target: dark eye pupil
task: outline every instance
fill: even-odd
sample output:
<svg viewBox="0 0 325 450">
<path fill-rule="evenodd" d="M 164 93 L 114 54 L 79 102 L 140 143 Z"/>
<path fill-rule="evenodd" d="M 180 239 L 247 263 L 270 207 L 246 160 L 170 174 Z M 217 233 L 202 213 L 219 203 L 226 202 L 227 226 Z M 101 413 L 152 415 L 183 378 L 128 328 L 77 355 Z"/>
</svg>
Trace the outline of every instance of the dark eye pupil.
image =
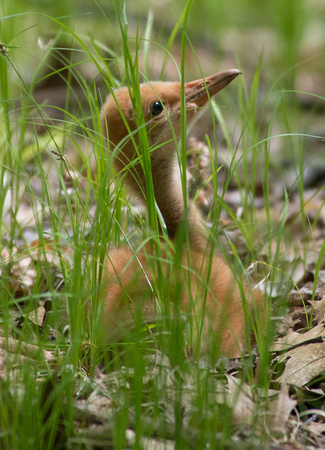
<svg viewBox="0 0 325 450">
<path fill-rule="evenodd" d="M 157 101 L 151 105 L 151 114 L 154 115 L 159 115 L 163 110 L 163 106 L 161 102 Z"/>
</svg>

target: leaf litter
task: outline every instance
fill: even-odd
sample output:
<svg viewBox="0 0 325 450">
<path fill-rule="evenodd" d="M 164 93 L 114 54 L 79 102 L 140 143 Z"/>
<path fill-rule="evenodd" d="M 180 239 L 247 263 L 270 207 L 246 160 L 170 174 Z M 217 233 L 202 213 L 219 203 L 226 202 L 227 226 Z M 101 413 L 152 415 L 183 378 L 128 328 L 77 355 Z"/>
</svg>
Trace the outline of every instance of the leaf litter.
<svg viewBox="0 0 325 450">
<path fill-rule="evenodd" d="M 316 448 L 325 444 L 325 414 L 323 410 L 325 377 L 325 270 L 320 270 L 315 285 L 313 264 L 315 260 L 315 250 L 308 259 L 304 273 L 298 268 L 299 276 L 293 275 L 297 287 L 290 292 L 289 305 L 290 311 L 283 319 L 279 327 L 283 336 L 276 339 L 271 349 L 274 355 L 270 365 L 270 374 L 274 373 L 272 390 L 264 396 L 264 402 L 257 398 L 253 388 L 248 385 L 243 385 L 239 378 L 229 372 L 226 382 L 215 381 L 216 402 L 232 410 L 232 422 L 235 429 L 243 429 L 253 427 L 256 435 L 267 432 L 271 436 L 274 443 L 284 443 L 283 437 L 295 433 L 297 443 L 307 441 Z M 12 291 L 20 308 L 12 307 L 12 332 L 17 328 L 18 320 L 27 320 L 35 327 L 42 329 L 46 322 L 47 302 L 46 296 L 31 303 L 33 285 L 36 279 L 35 261 L 50 264 L 56 279 L 60 279 L 60 266 L 53 247 L 50 243 L 46 247 L 46 253 L 40 256 L 35 241 L 24 254 L 17 246 L 11 254 L 5 247 L 1 254 L 1 274 L 9 273 L 12 278 Z M 112 445 L 111 419 L 120 399 L 113 399 L 124 385 L 123 390 L 131 392 L 131 383 L 125 385 L 125 375 L 112 372 L 108 374 L 97 368 L 91 392 L 84 400 L 76 396 L 75 405 L 75 413 L 80 422 L 80 433 L 86 433 L 88 441 L 98 448 L 106 448 Z M 144 407 L 144 427 L 154 427 L 157 439 L 143 438 L 145 448 L 158 448 L 164 444 L 166 448 L 174 448 L 173 438 L 174 422 L 173 405 L 175 397 L 175 386 L 174 371 L 168 359 L 162 355 L 157 355 L 146 362 L 148 369 L 144 383 L 156 383 L 164 387 L 159 402 L 160 408 L 169 419 L 164 432 L 164 440 L 159 439 L 161 423 L 152 424 L 149 405 Z M 0 337 L 0 375 L 4 378 L 7 365 L 14 370 L 27 362 L 39 365 L 40 357 L 39 347 L 29 344 L 23 343 L 18 339 Z M 194 374 L 192 379 L 186 379 L 187 390 L 182 397 L 183 420 L 184 426 L 195 440 L 198 432 L 193 425 L 193 418 L 195 414 L 195 387 L 196 379 Z M 129 427 L 126 438 L 130 446 L 134 440 L 133 429 L 135 425 L 135 417 L 130 410 Z M 40 358 L 54 364 L 58 356 L 49 351 L 43 350 Z M 72 250 L 67 249 L 66 252 L 68 261 Z M 313 406 L 308 413 L 309 405 L 318 405 L 317 409 Z M 132 378 L 132 373 L 126 368 L 126 372 Z M 86 430 L 81 424 L 87 422 Z M 46 294 L 46 279 L 43 289 Z M 292 262 L 294 257 L 287 255 Z M 272 370 L 281 366 L 280 375 L 278 369 Z M 308 327 L 307 322 L 313 325 Z"/>
</svg>

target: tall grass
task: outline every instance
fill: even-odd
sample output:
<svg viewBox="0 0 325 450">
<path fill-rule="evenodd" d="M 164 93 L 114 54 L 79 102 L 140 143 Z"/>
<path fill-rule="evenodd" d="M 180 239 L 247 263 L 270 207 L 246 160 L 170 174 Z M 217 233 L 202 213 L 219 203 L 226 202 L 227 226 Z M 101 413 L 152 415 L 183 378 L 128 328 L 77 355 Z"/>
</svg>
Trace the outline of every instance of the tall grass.
<svg viewBox="0 0 325 450">
<path fill-rule="evenodd" d="M 2 330 L 8 342 L 4 349 L 11 346 L 9 338 L 15 330 L 15 310 L 25 319 L 17 340 L 17 355 L 9 351 L 4 355 L 3 397 L 0 421 L 2 445 L 6 448 L 60 448 L 74 433 L 73 401 L 76 390 L 76 377 L 83 363 L 82 343 L 85 339 L 85 302 L 91 293 L 91 267 L 96 266 L 91 255 L 96 259 L 101 256 L 100 238 L 104 249 L 112 231 L 109 208 L 113 203 L 109 192 L 110 164 L 104 152 L 99 120 L 101 102 L 94 85 L 87 85 L 77 70 L 78 64 L 62 57 L 61 64 L 69 69 L 68 78 L 63 80 L 66 84 L 66 103 L 64 109 L 49 105 L 40 105 L 34 97 L 35 85 L 56 74 L 60 77 L 62 73 L 52 69 L 49 60 L 50 52 L 45 50 L 37 62 L 38 52 L 31 67 L 37 68 L 29 83 L 22 78 L 18 52 L 10 41 L 23 43 L 19 36 L 28 36 L 33 28 L 28 24 L 30 19 L 36 25 L 39 20 L 56 25 L 59 32 L 51 47 L 51 54 L 62 55 L 59 48 L 60 34 L 64 34 L 74 47 L 82 42 L 69 26 L 59 20 L 42 15 L 24 14 L 25 30 L 21 25 L 16 35 L 9 27 L 23 20 L 20 16 L 2 17 L 1 41 L 4 45 L 0 61 L 1 97 L 1 211 L 1 249 L 10 255 L 8 261 L 5 257 L 1 266 L 1 296 Z M 18 298 L 15 291 L 20 287 L 13 267 L 29 254 L 33 255 L 35 285 L 22 297 Z M 38 302 L 51 304 L 47 322 L 40 332 L 28 323 Z M 84 59 L 95 61 L 93 43 L 89 40 L 79 47 Z M 36 345 L 39 351 L 25 362 L 21 349 L 25 342 Z M 77 99 L 79 94 L 75 92 L 76 83 L 87 103 L 87 113 L 84 104 L 77 102 L 77 108 L 71 107 L 72 99 Z M 57 363 L 52 368 L 42 354 L 46 349 L 57 355 Z M 28 221 L 32 223 L 33 237 L 37 239 L 37 252 L 32 249 L 27 231 Z M 19 214 L 25 202 L 32 216 L 22 222 Z M 96 211 L 93 222 L 90 211 L 95 199 L 103 209 Z M 77 168 L 66 155 L 72 149 L 79 162 Z M 91 153 L 95 155 L 97 171 L 96 182 L 93 178 Z M 49 339 L 51 328 L 55 330 L 56 339 L 53 344 Z M 57 113 L 58 119 L 49 119 L 47 109 L 54 118 Z M 71 191 L 67 187 L 67 178 L 72 185 Z M 57 172 L 53 178 L 51 167 Z M 54 266 L 51 261 L 54 257 L 57 261 Z M 32 335 L 26 332 L 32 327 Z M 90 220 L 93 225 L 89 234 Z M 107 230 L 100 224 L 107 224 Z M 56 273 L 61 274 L 57 280 Z"/>
<path fill-rule="evenodd" d="M 8 10 L 2 15 L 0 33 L 2 48 L 0 58 L 1 117 L 0 128 L 0 234 L 2 255 L 8 251 L 9 259 L 1 258 L 1 330 L 7 351 L 4 359 L 6 370 L 2 371 L 0 413 L 1 445 L 5 448 L 87 448 L 87 438 L 80 437 L 76 424 L 78 417 L 74 404 L 77 397 L 82 396 L 95 377 L 96 366 L 100 363 L 118 380 L 111 381 L 112 414 L 110 419 L 112 448 L 127 448 L 126 431 L 131 425 L 135 432 L 134 449 L 143 447 L 142 437 L 157 435 L 175 440 L 177 448 L 231 448 L 237 446 L 232 425 L 233 405 L 219 399 L 225 395 L 227 361 L 220 359 L 215 370 L 215 356 L 220 351 L 212 346 L 207 362 L 198 361 L 198 351 L 191 360 L 186 357 L 185 329 L 191 337 L 191 327 L 200 325 L 184 321 L 179 307 L 180 295 L 174 295 L 176 320 L 170 320 L 170 287 L 165 281 L 175 276 L 177 294 L 177 270 L 181 271 L 180 249 L 189 244 L 185 228 L 176 244 L 175 259 L 171 257 L 175 244 L 170 242 L 165 231 L 163 245 L 158 237 L 165 228 L 154 198 L 150 152 L 141 105 L 139 83 L 148 78 L 150 54 L 155 46 L 152 23 L 153 13 L 149 13 L 144 31 L 138 23 L 135 36 L 129 29 L 126 9 L 121 11 L 115 3 L 114 22 L 99 7 L 106 26 L 119 30 L 119 47 L 107 48 L 100 40 L 77 32 L 65 2 L 53 17 L 42 13 L 13 14 Z M 238 119 L 242 131 L 240 141 L 234 143 L 222 109 L 213 101 L 210 105 L 213 139 L 208 139 L 213 175 L 217 176 L 216 155 L 218 149 L 216 118 L 231 153 L 230 173 L 223 194 L 217 198 L 217 186 L 214 178 L 215 201 L 211 232 L 212 247 L 224 252 L 217 238 L 221 233 L 218 220 L 222 206 L 227 210 L 235 226 L 240 229 L 247 248 L 247 258 L 242 260 L 226 230 L 233 265 L 244 270 L 257 255 L 253 241 L 259 237 L 254 205 L 256 177 L 262 172 L 267 221 L 265 233 L 269 246 L 268 260 L 261 265 L 272 285 L 279 281 L 281 266 L 281 246 L 288 205 L 287 196 L 277 230 L 271 223 L 269 200 L 270 144 L 273 120 L 278 113 L 279 103 L 275 106 L 268 127 L 264 130 L 262 122 L 264 107 L 258 100 L 261 59 L 250 92 L 243 81 L 238 84 Z M 103 330 L 100 324 L 103 265 L 109 249 L 116 245 L 129 245 L 135 252 L 147 242 L 155 249 L 155 257 L 150 259 L 155 277 L 153 289 L 164 320 L 153 335 L 144 330 L 140 315 L 135 317 L 135 330 L 120 344 L 102 345 Z M 114 148 L 110 153 L 101 130 L 100 113 L 105 94 L 120 84 L 129 86 L 134 107 L 138 112 L 139 156 L 146 178 L 147 217 L 135 217 L 134 208 L 113 168 Z M 248 383 L 255 395 L 258 387 L 269 388 L 269 344 L 273 336 L 273 327 L 267 314 L 265 327 L 255 329 L 260 355 L 259 375 L 254 378 L 253 355 L 244 360 L 238 368 L 240 383 Z M 186 52 L 195 50 L 190 38 L 191 1 L 186 4 L 166 44 L 165 63 L 181 32 L 181 66 L 177 68 L 181 82 L 186 79 Z M 50 81 L 55 74 L 67 88 L 64 108 L 37 102 L 38 83 Z M 26 74 L 25 57 L 19 58 L 30 35 L 35 36 L 43 24 L 55 30 L 55 37 L 46 48 L 36 50 L 30 60 L 31 73 Z M 18 298 L 18 284 L 12 281 L 14 264 L 32 253 L 35 284 Z M 185 207 L 187 199 L 186 162 L 186 115 L 183 95 L 182 114 L 182 140 L 178 149 Z M 223 198 L 232 176 L 240 187 L 243 215 L 239 217 L 229 208 Z M 39 328 L 29 320 L 37 305 L 43 301 L 48 309 L 46 325 Z M 95 67 L 98 76 L 89 82 L 81 74 L 82 66 L 90 63 Z M 32 215 L 30 226 L 22 221 L 20 213 L 26 202 Z M 35 345 L 34 353 L 27 361 L 21 357 L 26 343 Z M 297 160 L 297 174 L 303 171 L 303 147 Z M 37 251 L 30 244 L 27 228 L 32 229 Z M 105 90 L 99 91 L 95 85 L 100 77 L 105 81 Z M 24 317 L 24 322 L 17 333 L 15 316 Z M 16 338 L 16 351 L 9 351 L 11 336 Z M 60 60 L 61 69 L 54 69 L 53 54 Z M 91 299 L 92 316 L 88 314 L 87 299 Z M 45 358 L 45 351 L 51 351 L 54 360 Z M 140 56 L 144 59 L 144 74 L 140 70 Z M 62 43 L 70 51 L 66 57 L 62 50 Z M 300 193 L 303 188 L 301 177 L 297 176 Z M 167 264 L 167 276 L 163 274 L 162 263 Z M 251 433 L 259 416 L 256 410 Z M 273 242 L 277 245 L 275 254 L 270 251 Z M 288 139 L 293 149 L 295 136 Z M 55 339 L 50 341 L 54 329 Z"/>
</svg>

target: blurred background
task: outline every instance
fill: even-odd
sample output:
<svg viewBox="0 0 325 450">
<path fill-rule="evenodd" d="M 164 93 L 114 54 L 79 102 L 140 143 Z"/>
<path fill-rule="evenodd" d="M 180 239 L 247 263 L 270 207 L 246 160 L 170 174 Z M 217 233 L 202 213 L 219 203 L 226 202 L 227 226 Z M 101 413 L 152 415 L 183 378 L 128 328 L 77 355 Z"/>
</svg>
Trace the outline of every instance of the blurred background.
<svg viewBox="0 0 325 450">
<path fill-rule="evenodd" d="M 228 68 L 239 68 L 243 75 L 219 94 L 217 100 L 221 108 L 233 146 L 241 151 L 256 149 L 259 158 L 265 149 L 265 139 L 270 153 L 270 167 L 273 174 L 271 189 L 277 198 L 283 196 L 283 183 L 289 192 L 294 190 L 303 176 L 304 188 L 323 185 L 325 181 L 325 159 L 324 155 L 325 115 L 324 87 L 325 79 L 325 2 L 320 0 L 248 0 L 244 2 L 240 0 L 194 0 L 191 5 L 186 26 L 185 69 L 185 80 L 200 78 Z M 119 21 L 126 27 L 131 48 L 139 45 L 139 69 L 148 79 L 178 80 L 181 61 L 181 28 L 188 2 L 184 0 L 94 1 L 59 0 L 53 1 L 15 0 L 1 4 L 0 41 L 6 48 L 15 68 L 10 67 L 8 75 L 13 92 L 21 93 L 21 82 L 26 84 L 39 104 L 48 105 L 42 109 L 53 119 L 64 117 L 63 109 L 74 113 L 76 118 L 90 116 L 89 99 L 85 101 L 85 90 L 97 88 L 98 104 L 102 104 L 108 92 L 107 84 L 114 87 L 125 83 L 123 43 Z M 211 121 L 207 113 L 196 129 L 196 137 L 203 138 L 211 129 Z M 220 145 L 219 152 L 226 159 L 229 145 Z M 74 93 L 67 97 L 67 91 Z"/>
<path fill-rule="evenodd" d="M 273 95 L 281 90 L 299 90 L 298 95 L 287 91 L 285 100 L 292 101 L 298 97 L 300 107 L 324 109 L 324 98 L 320 99 L 306 93 L 324 96 L 325 68 L 325 3 L 320 0 L 275 0 L 271 2 L 263 0 L 234 0 L 230 3 L 225 0 L 194 0 L 191 6 L 186 30 L 188 38 L 186 49 L 186 76 L 187 80 L 211 74 L 227 68 L 236 67 L 242 70 L 244 82 L 249 92 L 257 68 L 260 62 L 258 99 L 272 107 L 278 99 Z M 127 21 L 129 37 L 149 38 L 144 45 L 149 48 L 150 59 L 140 62 L 140 67 L 151 80 L 160 78 L 174 80 L 179 78 L 176 64 L 180 66 L 181 50 L 181 33 L 177 26 L 183 19 L 182 14 L 187 4 L 185 0 L 160 0 L 118 1 L 64 0 L 52 1 L 14 0 L 1 4 L 0 39 L 10 50 L 10 55 L 23 79 L 27 84 L 44 75 L 45 66 L 39 67 L 47 48 L 55 42 L 52 61 L 48 63 L 55 69 L 59 66 L 58 48 L 74 48 L 73 59 L 79 61 L 78 70 L 87 80 L 101 82 L 98 72 L 78 43 L 77 39 L 91 41 L 98 45 L 102 54 L 111 60 L 116 72 L 123 71 L 123 51 L 116 9 L 123 21 Z M 323 133 L 322 126 L 317 124 L 318 118 L 313 116 L 312 132 Z M 72 30 L 78 38 L 74 40 L 70 33 L 65 31 L 62 23 Z M 53 86 L 59 77 L 48 78 L 48 84 Z M 164 64 L 167 48 L 171 55 Z M 318 123 L 323 124 L 323 116 Z M 62 57 L 61 64 L 65 65 Z"/>
<path fill-rule="evenodd" d="M 248 0 L 244 2 L 237 0 L 232 1 L 194 0 L 191 6 L 187 29 L 188 37 L 204 70 L 209 73 L 217 67 L 239 64 L 246 75 L 256 68 L 259 59 L 263 54 L 263 63 L 262 78 L 273 85 L 281 78 L 281 83 L 287 88 L 296 88 L 322 94 L 321 88 L 324 83 L 325 5 L 322 0 L 275 0 L 271 2 L 266 1 Z M 141 36 L 146 26 L 152 28 L 152 50 L 159 53 L 166 46 L 175 26 L 180 19 L 187 2 L 183 0 L 174 1 L 164 0 L 114 2 L 110 1 L 93 1 L 59 0 L 55 2 L 49 1 L 15 0 L 2 3 L 1 39 L 9 45 L 18 45 L 25 44 L 23 49 L 26 56 L 36 51 L 37 43 L 35 36 L 45 39 L 58 32 L 58 27 L 55 21 L 47 21 L 45 15 L 59 19 L 70 26 L 79 35 L 91 35 L 95 39 L 115 49 L 119 39 L 119 33 L 114 6 L 115 2 L 128 20 L 130 35 L 138 29 Z M 170 52 L 176 60 L 179 52 L 177 45 L 181 37 L 180 32 Z M 188 45 L 189 66 L 196 65 L 191 59 L 191 52 Z M 16 20 L 15 14 L 22 14 L 20 20 Z M 5 18 L 14 14 L 12 20 Z M 30 13 L 26 18 L 23 13 Z"/>
<path fill-rule="evenodd" d="M 262 58 L 261 80 L 269 92 L 274 86 L 289 89 L 297 89 L 323 95 L 325 64 L 324 52 L 325 48 L 325 3 L 320 0 L 275 0 L 271 2 L 252 0 L 242 1 L 234 0 L 230 3 L 225 0 L 194 0 L 191 6 L 187 27 L 188 42 L 187 49 L 187 74 L 189 78 L 199 74 L 197 58 L 205 75 L 223 68 L 236 66 L 240 68 L 249 82 L 256 69 L 260 58 Z M 25 73 L 34 69 L 30 66 L 33 56 L 35 64 L 42 45 L 47 45 L 48 40 L 61 33 L 61 44 L 66 39 L 66 46 L 71 42 L 71 36 L 64 36 L 64 30 L 53 20 L 47 20 L 46 16 L 56 18 L 71 28 L 79 37 L 86 36 L 106 45 L 118 54 L 121 47 L 120 33 L 114 3 L 128 22 L 129 35 L 144 37 L 150 27 L 150 47 L 149 76 L 156 78 L 160 75 L 162 66 L 158 56 L 163 55 L 177 23 L 182 20 L 182 13 L 187 4 L 185 0 L 170 1 L 164 0 L 116 1 L 87 1 L 65 0 L 51 1 L 15 0 L 2 3 L 0 28 L 2 41 L 8 46 L 15 46 L 15 52 L 10 52 Z M 179 31 L 170 51 L 172 56 L 179 64 L 181 34 Z M 177 77 L 177 72 L 171 61 L 163 76 L 170 79 Z M 23 67 L 24 62 L 28 62 L 27 67 Z"/>
</svg>

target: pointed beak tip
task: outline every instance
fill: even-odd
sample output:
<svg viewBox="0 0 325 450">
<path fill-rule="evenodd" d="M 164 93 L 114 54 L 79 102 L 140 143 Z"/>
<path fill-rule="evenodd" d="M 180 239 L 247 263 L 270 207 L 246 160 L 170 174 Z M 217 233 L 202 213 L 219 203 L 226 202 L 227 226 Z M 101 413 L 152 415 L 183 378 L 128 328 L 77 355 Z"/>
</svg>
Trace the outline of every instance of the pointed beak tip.
<svg viewBox="0 0 325 450">
<path fill-rule="evenodd" d="M 231 71 L 235 77 L 242 74 L 242 72 L 240 70 L 236 69 L 232 69 Z"/>
<path fill-rule="evenodd" d="M 222 72 L 222 73 L 224 76 L 223 80 L 226 84 L 226 85 L 228 84 L 240 75 L 242 75 L 242 73 L 240 70 L 236 69 L 232 69 Z"/>
<path fill-rule="evenodd" d="M 229 69 L 214 74 L 208 77 L 186 83 L 186 87 L 187 91 L 186 100 L 189 103 L 195 103 L 199 107 L 204 105 L 208 100 L 208 98 L 214 95 L 225 87 L 235 79 L 239 75 L 243 73 L 237 69 Z"/>
<path fill-rule="evenodd" d="M 226 84 L 230 83 L 233 80 L 239 75 L 243 74 L 242 73 L 240 70 L 236 69 L 229 69 L 218 73 L 212 76 L 215 80 L 217 80 L 221 82 L 226 82 Z"/>
</svg>

